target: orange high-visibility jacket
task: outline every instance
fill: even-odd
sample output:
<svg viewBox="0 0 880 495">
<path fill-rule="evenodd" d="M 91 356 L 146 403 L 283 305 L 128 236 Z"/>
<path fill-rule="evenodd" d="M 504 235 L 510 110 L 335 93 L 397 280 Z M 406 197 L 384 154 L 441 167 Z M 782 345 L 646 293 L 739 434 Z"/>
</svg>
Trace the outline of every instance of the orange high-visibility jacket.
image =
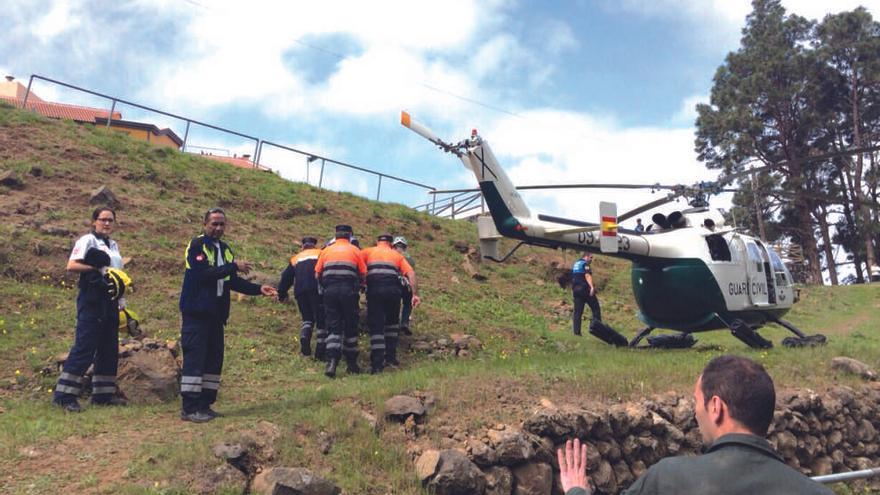
<svg viewBox="0 0 880 495">
<path fill-rule="evenodd" d="M 358 248 L 354 246 L 345 238 L 339 238 L 331 245 L 322 250 L 315 266 L 315 273 L 325 287 L 332 284 L 341 283 L 357 284 L 359 280 L 366 276 L 367 270 Z"/>
<path fill-rule="evenodd" d="M 367 248 L 361 252 L 363 260 L 367 268 L 366 278 L 368 286 L 379 284 L 400 284 L 399 276 L 415 272 L 412 267 L 400 253 L 391 247 L 390 243 L 381 240 L 375 247 Z"/>
</svg>

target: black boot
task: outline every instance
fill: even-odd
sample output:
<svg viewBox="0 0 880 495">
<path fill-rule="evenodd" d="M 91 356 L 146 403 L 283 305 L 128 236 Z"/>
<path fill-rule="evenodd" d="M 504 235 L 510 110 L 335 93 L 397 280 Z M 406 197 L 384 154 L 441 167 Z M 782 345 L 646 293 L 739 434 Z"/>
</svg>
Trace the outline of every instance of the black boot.
<svg viewBox="0 0 880 495">
<path fill-rule="evenodd" d="M 396 352 L 390 352 L 386 351 L 385 362 L 386 365 L 393 366 L 400 366 L 400 362 L 398 360 L 396 356 Z"/>
<path fill-rule="evenodd" d="M 363 372 L 357 363 L 356 359 L 352 358 L 347 358 L 347 372 L 350 374 L 358 374 Z"/>
<path fill-rule="evenodd" d="M 334 358 L 330 358 L 327 363 L 324 373 L 326 377 L 335 378 L 336 374 L 336 370 L 340 359 Z"/>
<path fill-rule="evenodd" d="M 311 349 L 310 342 L 312 334 L 312 327 L 306 327 L 301 330 L 300 341 L 300 351 L 303 356 L 307 356 L 311 355 Z"/>
</svg>

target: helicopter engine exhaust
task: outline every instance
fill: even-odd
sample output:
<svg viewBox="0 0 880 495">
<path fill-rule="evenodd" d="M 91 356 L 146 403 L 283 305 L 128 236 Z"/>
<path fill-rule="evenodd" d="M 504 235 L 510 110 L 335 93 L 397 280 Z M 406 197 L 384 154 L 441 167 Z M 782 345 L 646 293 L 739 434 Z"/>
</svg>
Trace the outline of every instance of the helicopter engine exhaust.
<svg viewBox="0 0 880 495">
<path fill-rule="evenodd" d="M 652 222 L 662 229 L 666 229 L 670 227 L 666 217 L 663 213 L 655 213 L 652 217 Z"/>
</svg>

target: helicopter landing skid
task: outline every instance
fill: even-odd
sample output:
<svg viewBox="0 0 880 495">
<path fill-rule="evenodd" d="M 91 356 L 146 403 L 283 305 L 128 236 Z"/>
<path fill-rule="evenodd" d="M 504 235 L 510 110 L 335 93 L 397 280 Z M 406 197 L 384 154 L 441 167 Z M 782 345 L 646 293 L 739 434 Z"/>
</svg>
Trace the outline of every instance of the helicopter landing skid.
<svg viewBox="0 0 880 495">
<path fill-rule="evenodd" d="M 796 337 L 787 337 L 782 340 L 782 345 L 786 347 L 812 347 L 826 344 L 827 338 L 822 334 L 806 335 L 800 330 L 788 321 L 777 318 L 772 318 L 771 321 L 787 329 L 796 335 Z"/>
<path fill-rule="evenodd" d="M 734 319 L 730 323 L 725 322 L 734 336 L 752 348 L 767 349 L 774 347 L 772 343 L 757 333 L 756 328 L 752 327 L 742 320 L 738 319 Z"/>
<path fill-rule="evenodd" d="M 674 349 L 689 348 L 696 344 L 697 341 L 692 335 L 685 333 L 670 334 L 648 337 L 648 346 L 639 346 L 640 341 L 650 334 L 656 328 L 649 326 L 640 331 L 628 344 L 630 348 L 646 349 L 651 348 Z"/>
<path fill-rule="evenodd" d="M 598 320 L 593 320 L 589 327 L 589 333 L 607 343 L 619 347 L 626 347 L 628 343 L 625 337 L 609 326 Z"/>
<path fill-rule="evenodd" d="M 676 334 L 668 334 L 652 336 L 648 337 L 648 348 L 675 349 L 681 349 L 693 347 L 697 341 L 691 334 L 685 333 L 678 333 Z"/>
<path fill-rule="evenodd" d="M 628 345 L 633 348 L 638 346 L 641 340 L 653 331 L 656 327 L 648 326 L 642 330 L 630 341 Z"/>
</svg>

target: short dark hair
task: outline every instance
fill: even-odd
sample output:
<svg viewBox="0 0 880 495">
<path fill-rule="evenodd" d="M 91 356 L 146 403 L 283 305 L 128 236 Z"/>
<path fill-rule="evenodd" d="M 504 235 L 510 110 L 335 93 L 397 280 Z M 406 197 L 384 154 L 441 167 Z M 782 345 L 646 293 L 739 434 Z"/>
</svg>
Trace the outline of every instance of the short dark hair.
<svg viewBox="0 0 880 495">
<path fill-rule="evenodd" d="M 114 210 L 108 206 L 102 206 L 94 209 L 91 216 L 93 222 L 96 221 L 102 212 L 107 211 L 111 212 L 115 221 L 116 215 Z"/>
<path fill-rule="evenodd" d="M 210 217 L 210 215 L 218 213 L 224 215 L 225 218 L 225 213 L 223 209 L 218 207 L 213 207 L 209 209 L 208 209 L 205 214 L 204 216 L 203 223 L 207 223 Z"/>
<path fill-rule="evenodd" d="M 701 376 L 701 388 L 704 398 L 704 406 L 708 405 L 709 400 L 714 396 L 718 396 L 726 404 L 731 418 L 739 422 L 755 435 L 765 436 L 773 418 L 776 396 L 773 381 L 762 365 L 745 357 L 730 355 L 724 355 L 715 358 L 706 365 Z"/>
</svg>

